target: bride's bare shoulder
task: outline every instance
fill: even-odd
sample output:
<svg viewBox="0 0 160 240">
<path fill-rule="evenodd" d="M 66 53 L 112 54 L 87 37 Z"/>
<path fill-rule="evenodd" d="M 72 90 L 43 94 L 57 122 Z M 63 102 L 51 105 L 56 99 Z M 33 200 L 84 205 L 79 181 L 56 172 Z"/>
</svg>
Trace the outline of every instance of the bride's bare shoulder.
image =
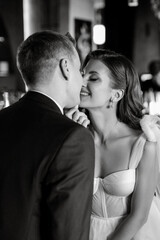
<svg viewBox="0 0 160 240">
<path fill-rule="evenodd" d="M 128 126 L 127 124 L 121 123 L 119 135 L 119 141 L 123 141 L 126 145 L 126 146 L 130 146 L 128 145 L 132 146 L 137 140 L 141 135 L 142 133 L 142 131 L 133 129 Z"/>
</svg>

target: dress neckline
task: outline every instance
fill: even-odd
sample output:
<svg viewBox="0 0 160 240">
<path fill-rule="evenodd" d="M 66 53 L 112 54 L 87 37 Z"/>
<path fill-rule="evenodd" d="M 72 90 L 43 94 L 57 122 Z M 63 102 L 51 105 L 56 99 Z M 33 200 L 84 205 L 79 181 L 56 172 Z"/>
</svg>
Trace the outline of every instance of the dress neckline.
<svg viewBox="0 0 160 240">
<path fill-rule="evenodd" d="M 111 176 L 112 175 L 121 173 L 129 171 L 133 171 L 134 170 L 135 172 L 135 169 L 129 168 L 130 169 L 121 170 L 110 173 L 104 177 L 94 177 L 95 180 L 99 180 L 99 179 L 103 180 Z"/>
</svg>

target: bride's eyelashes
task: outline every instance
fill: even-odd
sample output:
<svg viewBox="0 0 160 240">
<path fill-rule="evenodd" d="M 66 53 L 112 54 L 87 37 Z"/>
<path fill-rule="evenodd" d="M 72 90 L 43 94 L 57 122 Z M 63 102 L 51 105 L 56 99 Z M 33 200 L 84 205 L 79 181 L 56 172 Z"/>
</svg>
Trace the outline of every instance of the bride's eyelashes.
<svg viewBox="0 0 160 240">
<path fill-rule="evenodd" d="M 97 81 L 99 79 L 97 78 L 91 78 L 88 80 L 93 81 Z"/>
<path fill-rule="evenodd" d="M 96 76 L 92 76 L 92 75 L 89 77 L 89 81 L 96 81 L 100 79 Z"/>
</svg>

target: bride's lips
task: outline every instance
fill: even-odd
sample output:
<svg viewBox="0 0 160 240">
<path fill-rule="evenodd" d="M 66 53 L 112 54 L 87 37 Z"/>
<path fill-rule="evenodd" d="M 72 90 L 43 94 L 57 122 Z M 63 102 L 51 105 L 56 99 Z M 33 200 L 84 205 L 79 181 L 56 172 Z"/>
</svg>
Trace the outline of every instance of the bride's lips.
<svg viewBox="0 0 160 240">
<path fill-rule="evenodd" d="M 80 93 L 81 96 L 89 96 L 90 95 L 89 91 L 88 91 L 85 89 L 83 87 Z"/>
</svg>

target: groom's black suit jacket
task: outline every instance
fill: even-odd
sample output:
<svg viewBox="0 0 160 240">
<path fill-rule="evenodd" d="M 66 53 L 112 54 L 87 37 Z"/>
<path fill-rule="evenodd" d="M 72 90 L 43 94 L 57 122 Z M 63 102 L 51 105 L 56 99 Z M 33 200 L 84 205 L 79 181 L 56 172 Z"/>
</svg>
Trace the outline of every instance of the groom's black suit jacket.
<svg viewBox="0 0 160 240">
<path fill-rule="evenodd" d="M 92 138 L 88 130 L 64 116 L 60 111 L 57 105 L 49 98 L 42 94 L 35 92 L 29 92 L 16 103 L 11 106 L 0 111 L 0 215 L 0 240 L 88 240 L 92 197 L 94 158 L 94 146 Z"/>
</svg>

